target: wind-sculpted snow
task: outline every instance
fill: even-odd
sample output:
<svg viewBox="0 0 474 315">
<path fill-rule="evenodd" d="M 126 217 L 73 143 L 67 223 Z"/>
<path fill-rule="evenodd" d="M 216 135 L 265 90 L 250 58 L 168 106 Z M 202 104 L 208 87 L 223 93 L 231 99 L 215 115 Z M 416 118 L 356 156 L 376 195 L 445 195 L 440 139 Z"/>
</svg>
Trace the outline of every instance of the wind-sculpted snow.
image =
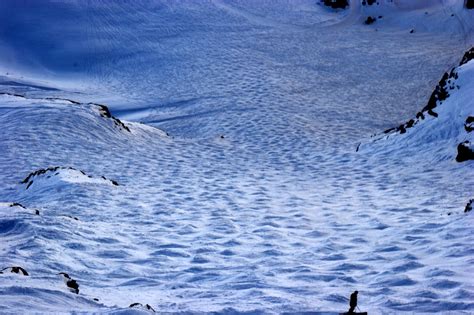
<svg viewBox="0 0 474 315">
<path fill-rule="evenodd" d="M 466 211 L 474 185 L 471 161 L 455 163 L 456 145 L 471 138 L 469 118 L 472 113 L 473 60 L 457 68 L 456 86 L 436 109 L 439 117 L 430 116 L 403 134 L 392 134 L 386 139 L 364 144 L 355 152 L 356 144 L 371 134 L 399 124 L 423 108 L 443 73 L 457 65 L 466 48 L 466 32 L 449 32 L 466 24 L 451 23 L 452 6 L 433 5 L 425 21 L 424 11 L 404 9 L 408 17 L 396 31 L 395 17 L 402 18 L 400 10 L 370 26 L 362 25 L 363 14 L 352 20 L 356 7 L 336 12 L 310 1 L 272 2 L 219 1 L 190 3 L 136 2 L 127 6 L 120 2 L 0 2 L 3 31 L 0 35 L 1 68 L 5 70 L 0 79 L 0 270 L 19 266 L 28 272 L 28 277 L 11 271 L 0 274 L 0 310 L 9 313 L 46 312 L 94 312 L 116 314 L 179 313 L 267 314 L 347 311 L 349 294 L 358 289 L 360 309 L 371 313 L 474 312 L 472 211 Z M 416 17 L 420 24 L 437 21 L 435 29 L 447 25 L 446 31 L 433 34 L 428 26 L 410 35 Z"/>
</svg>

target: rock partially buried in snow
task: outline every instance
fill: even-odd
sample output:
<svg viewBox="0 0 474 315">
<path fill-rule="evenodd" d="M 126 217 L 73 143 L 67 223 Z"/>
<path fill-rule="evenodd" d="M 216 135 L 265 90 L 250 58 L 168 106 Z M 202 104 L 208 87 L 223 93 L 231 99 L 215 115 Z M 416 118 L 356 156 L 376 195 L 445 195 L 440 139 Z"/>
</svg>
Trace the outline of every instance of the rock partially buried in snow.
<svg viewBox="0 0 474 315">
<path fill-rule="evenodd" d="M 42 186 L 48 186 L 57 184 L 62 182 L 69 183 L 87 183 L 102 184 L 107 183 L 116 186 L 120 186 L 116 181 L 108 179 L 103 176 L 99 178 L 95 178 L 89 175 L 82 171 L 75 169 L 71 167 L 49 167 L 51 168 L 41 169 L 33 172 L 28 175 L 21 183 L 26 185 L 26 189 L 39 185 Z"/>
<path fill-rule="evenodd" d="M 155 310 L 148 304 L 144 305 L 140 303 L 136 302 L 138 303 L 133 303 L 129 305 L 129 308 L 139 308 L 147 310 L 152 312 L 155 313 Z"/>
<path fill-rule="evenodd" d="M 14 267 L 9 267 L 3 268 L 0 272 L 0 274 L 2 274 L 6 271 L 10 271 L 12 273 L 20 274 L 25 276 L 29 276 L 28 272 L 23 268 L 18 266 L 12 266 Z"/>
<path fill-rule="evenodd" d="M 464 125 L 466 132 L 470 133 L 471 132 L 474 130 L 474 116 L 468 116 Z"/>
<path fill-rule="evenodd" d="M 466 213 L 471 211 L 473 207 L 474 201 L 474 199 L 470 199 L 468 203 L 466 205 L 464 211 Z"/>
<path fill-rule="evenodd" d="M 110 111 L 106 105 L 91 103 L 89 104 L 97 106 L 99 110 L 99 115 L 100 113 L 101 117 L 112 119 L 112 120 L 117 127 L 119 128 L 127 131 L 130 132 L 130 129 L 119 119 L 111 115 Z"/>
<path fill-rule="evenodd" d="M 325 5 L 330 7 L 334 9 L 345 9 L 349 4 L 348 0 L 322 0 L 321 2 Z"/>
<path fill-rule="evenodd" d="M 364 24 L 369 25 L 374 24 L 372 23 L 376 22 L 377 18 L 370 16 L 368 16 L 364 22 Z"/>
<path fill-rule="evenodd" d="M 457 148 L 458 153 L 456 157 L 456 161 L 459 162 L 464 162 L 470 160 L 474 160 L 474 150 L 472 144 L 468 141 L 463 141 L 465 142 L 460 143 Z"/>
</svg>

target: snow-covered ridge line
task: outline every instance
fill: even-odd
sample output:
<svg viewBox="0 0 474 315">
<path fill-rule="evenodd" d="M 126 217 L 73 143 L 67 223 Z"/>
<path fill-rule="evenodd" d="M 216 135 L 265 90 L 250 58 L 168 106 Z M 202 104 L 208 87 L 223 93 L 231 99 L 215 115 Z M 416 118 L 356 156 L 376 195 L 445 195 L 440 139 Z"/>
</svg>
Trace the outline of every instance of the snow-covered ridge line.
<svg viewBox="0 0 474 315">
<path fill-rule="evenodd" d="M 46 177 L 46 179 L 57 176 L 63 180 L 67 182 L 91 182 L 95 183 L 108 182 L 115 186 L 119 186 L 118 182 L 114 180 L 110 180 L 103 176 L 99 179 L 91 177 L 93 176 L 87 175 L 83 170 L 78 170 L 72 167 L 61 167 L 57 166 L 55 167 L 51 167 L 44 169 L 40 169 L 30 173 L 21 183 L 26 185 L 26 190 L 34 183 L 34 180 L 40 179 Z"/>
<path fill-rule="evenodd" d="M 53 101 L 63 101 L 68 102 L 75 105 L 87 105 L 94 106 L 98 107 L 98 111 L 101 117 L 111 119 L 118 128 L 126 131 L 131 132 L 128 126 L 119 119 L 112 115 L 109 109 L 106 105 L 91 102 L 87 103 L 81 103 L 81 102 L 66 98 L 53 97 L 37 98 L 30 98 L 25 95 L 15 93 L 1 92 L 0 91 L 0 95 L 5 95 L 23 98 L 26 99 L 40 100 Z"/>
</svg>

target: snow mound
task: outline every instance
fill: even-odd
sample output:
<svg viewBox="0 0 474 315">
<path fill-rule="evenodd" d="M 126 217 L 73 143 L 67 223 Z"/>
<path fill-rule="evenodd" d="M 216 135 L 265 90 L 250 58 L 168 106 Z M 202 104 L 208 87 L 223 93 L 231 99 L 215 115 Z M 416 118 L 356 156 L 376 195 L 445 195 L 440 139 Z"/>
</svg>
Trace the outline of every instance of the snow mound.
<svg viewBox="0 0 474 315">
<path fill-rule="evenodd" d="M 71 167 L 49 167 L 51 168 L 41 169 L 31 173 L 20 183 L 26 185 L 26 189 L 38 189 L 51 188 L 55 186 L 61 186 L 65 184 L 107 184 L 116 186 L 120 185 L 116 181 L 107 179 L 103 176 L 99 178 L 95 178 L 80 170 L 77 170 Z"/>
</svg>

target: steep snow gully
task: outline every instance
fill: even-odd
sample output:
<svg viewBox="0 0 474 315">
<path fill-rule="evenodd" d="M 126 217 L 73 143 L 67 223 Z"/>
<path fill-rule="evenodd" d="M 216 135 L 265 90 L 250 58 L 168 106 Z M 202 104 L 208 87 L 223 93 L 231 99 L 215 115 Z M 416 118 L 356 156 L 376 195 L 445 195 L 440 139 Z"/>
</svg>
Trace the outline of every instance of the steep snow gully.
<svg viewBox="0 0 474 315">
<path fill-rule="evenodd" d="M 359 309 L 371 313 L 474 313 L 473 187 L 474 73 L 474 13 L 470 2 L 458 0 L 388 0 L 339 2 L 310 0 L 280 1 L 62 1 L 0 0 L 0 313 L 87 313 L 130 314 L 151 313 L 212 314 L 337 313 L 349 310 L 349 295 L 357 289 Z"/>
</svg>

